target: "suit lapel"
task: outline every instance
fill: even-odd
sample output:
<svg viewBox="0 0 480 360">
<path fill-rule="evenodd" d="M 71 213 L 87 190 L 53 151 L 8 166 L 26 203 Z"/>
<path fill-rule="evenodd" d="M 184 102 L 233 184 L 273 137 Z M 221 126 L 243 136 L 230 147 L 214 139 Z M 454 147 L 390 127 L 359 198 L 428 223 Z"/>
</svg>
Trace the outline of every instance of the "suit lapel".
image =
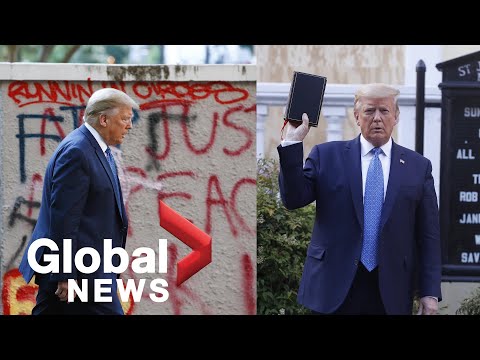
<svg viewBox="0 0 480 360">
<path fill-rule="evenodd" d="M 345 167 L 351 190 L 352 198 L 358 221 L 363 232 L 364 220 L 363 200 L 362 181 L 361 161 L 360 154 L 360 135 L 358 137 L 348 142 L 345 148 L 344 157 Z"/>
<path fill-rule="evenodd" d="M 78 129 L 87 137 L 94 148 L 97 157 L 102 165 L 108 176 L 114 193 L 118 209 L 121 216 L 123 222 L 125 223 L 124 214 L 122 209 L 124 208 L 122 201 L 119 194 L 115 191 L 114 182 L 115 181 L 113 177 L 112 171 L 102 150 L 96 140 L 87 128 L 83 125 Z M 119 190 L 121 190 L 119 184 Z"/>
<path fill-rule="evenodd" d="M 391 213 L 399 188 L 401 181 L 400 179 L 402 175 L 402 167 L 403 165 L 400 160 L 405 160 L 405 155 L 402 149 L 392 140 L 392 145 L 391 160 L 389 177 L 388 182 L 386 195 L 382 210 L 381 225 L 381 229 L 382 229 L 389 217 Z"/>
</svg>

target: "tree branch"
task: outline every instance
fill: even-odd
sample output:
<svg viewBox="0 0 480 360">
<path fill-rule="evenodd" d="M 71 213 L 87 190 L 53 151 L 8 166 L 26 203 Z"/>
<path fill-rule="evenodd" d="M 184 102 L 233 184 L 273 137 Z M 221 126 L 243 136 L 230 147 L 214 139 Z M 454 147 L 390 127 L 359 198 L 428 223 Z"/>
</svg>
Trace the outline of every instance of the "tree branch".
<svg viewBox="0 0 480 360">
<path fill-rule="evenodd" d="M 8 45 L 8 60 L 9 62 L 13 62 L 17 61 L 18 52 L 19 46 L 17 45 Z"/>
<path fill-rule="evenodd" d="M 40 57 L 39 62 L 46 62 L 49 56 L 52 52 L 55 46 L 56 45 L 43 45 L 42 48 L 42 52 Z"/>
<path fill-rule="evenodd" d="M 71 59 L 75 53 L 82 45 L 73 45 L 67 52 L 62 60 L 62 63 L 66 63 L 70 62 Z"/>
</svg>

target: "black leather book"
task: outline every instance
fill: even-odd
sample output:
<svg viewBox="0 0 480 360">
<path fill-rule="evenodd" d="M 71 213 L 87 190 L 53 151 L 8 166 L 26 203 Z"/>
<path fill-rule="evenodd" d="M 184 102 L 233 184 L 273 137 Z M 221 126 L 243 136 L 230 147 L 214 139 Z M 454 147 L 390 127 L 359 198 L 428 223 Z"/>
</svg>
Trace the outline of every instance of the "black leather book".
<svg viewBox="0 0 480 360">
<path fill-rule="evenodd" d="M 310 126 L 317 127 L 318 125 L 327 79 L 328 78 L 322 76 L 295 71 L 294 72 L 287 104 L 285 109 L 284 120 L 293 121 L 302 121 L 302 114 L 307 113 L 309 120 Z"/>
</svg>

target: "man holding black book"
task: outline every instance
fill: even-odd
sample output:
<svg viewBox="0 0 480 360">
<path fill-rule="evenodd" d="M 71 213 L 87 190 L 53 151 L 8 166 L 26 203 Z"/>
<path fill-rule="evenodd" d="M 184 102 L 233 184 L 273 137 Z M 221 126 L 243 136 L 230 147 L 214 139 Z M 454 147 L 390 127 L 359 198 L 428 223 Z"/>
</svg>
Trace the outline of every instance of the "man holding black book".
<svg viewBox="0 0 480 360">
<path fill-rule="evenodd" d="M 398 90 L 386 84 L 368 84 L 360 88 L 355 95 L 354 116 L 362 134 L 352 140 L 332 142 L 316 145 L 303 165 L 303 141 L 310 128 L 307 114 L 303 115 L 301 123 L 291 121 L 287 124 L 285 141 L 278 147 L 281 168 L 279 179 L 282 200 L 287 209 L 296 209 L 316 201 L 316 217 L 298 294 L 298 302 L 318 314 L 412 314 L 414 294 L 420 297 L 418 314 L 436 314 L 441 296 L 441 251 L 437 197 L 435 192 L 431 162 L 420 154 L 396 144 L 391 137 L 394 126 L 399 122 Z"/>
</svg>

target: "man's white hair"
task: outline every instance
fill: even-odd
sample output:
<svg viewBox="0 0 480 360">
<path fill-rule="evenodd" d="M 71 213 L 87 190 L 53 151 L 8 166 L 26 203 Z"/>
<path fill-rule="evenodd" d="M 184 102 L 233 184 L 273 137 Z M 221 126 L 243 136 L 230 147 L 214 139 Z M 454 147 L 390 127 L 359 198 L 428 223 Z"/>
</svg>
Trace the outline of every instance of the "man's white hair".
<svg viewBox="0 0 480 360">
<path fill-rule="evenodd" d="M 362 103 L 361 100 L 363 98 L 384 98 L 393 97 L 396 109 L 397 118 L 400 112 L 398 104 L 398 99 L 400 92 L 398 89 L 390 85 L 385 84 L 381 83 L 370 83 L 372 84 L 367 84 L 360 87 L 355 94 L 354 107 L 354 111 L 359 112 Z"/>
<path fill-rule="evenodd" d="M 92 94 L 87 103 L 84 116 L 84 121 L 89 123 L 90 125 L 94 125 L 98 120 L 99 115 L 107 112 L 118 111 L 118 108 L 122 106 L 129 106 L 138 111 L 139 106 L 130 96 L 119 90 L 112 88 L 105 88 L 96 91 Z"/>
</svg>

